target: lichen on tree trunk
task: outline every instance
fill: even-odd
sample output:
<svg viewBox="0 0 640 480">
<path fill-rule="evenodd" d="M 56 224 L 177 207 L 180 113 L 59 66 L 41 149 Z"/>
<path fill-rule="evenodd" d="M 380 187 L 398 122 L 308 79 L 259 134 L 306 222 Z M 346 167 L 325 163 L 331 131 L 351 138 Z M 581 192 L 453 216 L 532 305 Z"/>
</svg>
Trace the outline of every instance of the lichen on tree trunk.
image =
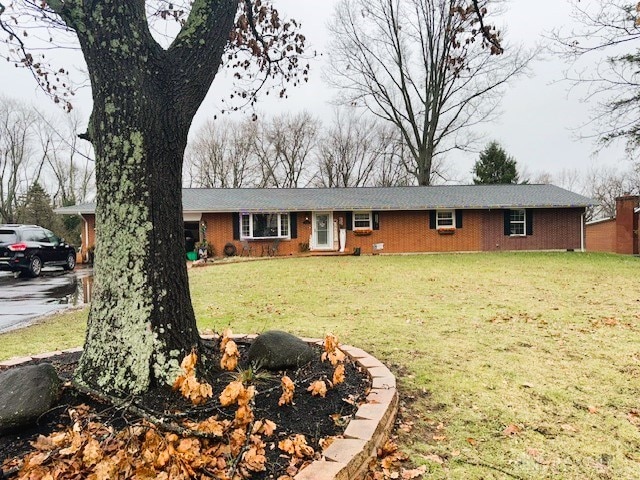
<svg viewBox="0 0 640 480">
<path fill-rule="evenodd" d="M 199 337 L 190 300 L 185 258 L 181 194 L 182 165 L 189 127 L 217 72 L 238 8 L 238 0 L 194 0 L 188 19 L 170 47 L 164 50 L 150 35 L 144 1 L 96 0 L 92 2 L 68 1 L 47 3 L 77 33 L 90 76 L 94 104 L 87 135 L 94 146 L 96 157 L 96 245 L 94 271 L 95 283 L 84 350 L 75 377 L 77 382 L 109 394 L 121 396 L 136 395 L 155 385 L 172 384 L 182 357 L 199 344 Z"/>
</svg>

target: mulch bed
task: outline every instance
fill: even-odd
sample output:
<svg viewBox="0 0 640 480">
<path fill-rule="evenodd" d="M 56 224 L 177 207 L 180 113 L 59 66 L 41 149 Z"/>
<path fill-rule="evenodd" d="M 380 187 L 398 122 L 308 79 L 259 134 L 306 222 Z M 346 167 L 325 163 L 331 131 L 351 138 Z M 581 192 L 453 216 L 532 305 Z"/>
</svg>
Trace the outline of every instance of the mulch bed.
<svg viewBox="0 0 640 480">
<path fill-rule="evenodd" d="M 333 368 L 330 363 L 320 361 L 322 350 L 317 346 L 317 360 L 298 369 L 257 375 L 252 384 L 256 387 L 255 407 L 254 411 L 256 419 L 269 419 L 277 424 L 276 436 L 266 448 L 267 471 L 253 474 L 252 479 L 275 479 L 284 474 L 290 460 L 282 455 L 277 446 L 278 441 L 294 434 L 304 434 L 308 443 L 317 452 L 322 451 L 321 442 L 329 437 L 341 435 L 370 389 L 370 379 L 366 371 L 348 359 L 345 363 L 345 382 L 328 390 L 325 398 L 312 396 L 306 389 L 315 380 L 332 378 Z M 8 470 L 10 460 L 24 455 L 32 449 L 30 443 L 39 436 L 68 428 L 73 424 L 69 416 L 69 409 L 80 404 L 87 404 L 100 421 L 119 429 L 137 419 L 136 415 L 122 408 L 118 408 L 78 391 L 68 383 L 57 405 L 39 420 L 37 425 L 0 436 L 0 465 L 4 466 L 0 474 L 0 479 L 5 478 L 3 472 Z M 213 370 L 206 373 L 205 380 L 213 386 L 214 397 L 204 404 L 196 407 L 187 402 L 179 393 L 166 388 L 150 390 L 137 402 L 146 408 L 158 412 L 188 412 L 188 418 L 196 422 L 217 414 L 219 419 L 234 419 L 235 407 L 222 408 L 218 401 L 218 395 L 233 378 L 232 373 Z M 29 364 L 48 362 L 53 364 L 61 379 L 69 381 L 79 359 L 80 353 L 67 353 L 44 360 L 32 360 Z M 281 394 L 280 381 L 283 375 L 289 376 L 296 384 L 296 392 L 293 405 L 277 406 Z M 248 367 L 246 356 L 250 340 L 236 340 L 241 356 L 239 365 L 242 370 Z M 218 341 L 205 341 L 205 348 L 217 353 Z M 1 371 L 12 367 L 0 367 Z"/>
</svg>

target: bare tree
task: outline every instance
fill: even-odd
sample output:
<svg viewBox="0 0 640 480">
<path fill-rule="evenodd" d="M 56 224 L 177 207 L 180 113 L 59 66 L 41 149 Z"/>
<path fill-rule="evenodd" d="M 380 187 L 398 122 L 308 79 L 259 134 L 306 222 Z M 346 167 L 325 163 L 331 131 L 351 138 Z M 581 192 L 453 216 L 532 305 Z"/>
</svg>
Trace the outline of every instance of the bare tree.
<svg viewBox="0 0 640 480">
<path fill-rule="evenodd" d="M 26 194 L 31 184 L 39 180 L 43 159 L 37 152 L 34 141 L 36 132 L 34 126 L 36 119 L 35 111 L 23 104 L 11 99 L 0 96 L 0 223 L 15 222 L 20 197 Z"/>
<path fill-rule="evenodd" d="M 324 133 L 320 141 L 317 154 L 318 160 L 318 171 L 315 183 L 322 187 L 358 187 L 370 184 L 374 172 L 380 166 L 383 156 L 381 128 L 374 120 L 361 115 L 356 115 L 353 109 L 337 109 L 331 126 Z"/>
<path fill-rule="evenodd" d="M 484 11 L 496 2 L 469 2 L 457 0 L 342 0 L 337 6 L 333 21 L 329 81 L 340 90 L 339 98 L 342 103 L 363 106 L 398 129 L 407 150 L 407 168 L 421 186 L 431 184 L 434 159 L 453 149 L 466 149 L 474 139 L 469 135 L 472 127 L 493 117 L 503 89 L 507 82 L 523 72 L 532 55 L 525 53 L 519 48 L 504 49 L 509 53 L 502 54 L 494 47 L 486 48 L 484 31 L 480 26 L 477 11 Z"/>
<path fill-rule="evenodd" d="M 54 204 L 58 206 L 66 206 L 87 201 L 93 194 L 95 187 L 94 175 L 95 171 L 95 162 L 91 145 L 81 140 L 78 135 L 82 128 L 79 116 L 73 112 L 63 118 L 49 119 L 40 114 L 37 123 L 37 134 L 42 152 L 45 160 L 45 168 L 43 184 L 54 183 L 49 190 L 53 192 L 52 199 Z M 53 182 L 46 182 L 50 177 Z"/>
<path fill-rule="evenodd" d="M 595 131 L 595 135 L 587 132 L 585 136 L 598 137 L 604 146 L 619 139 L 625 141 L 628 151 L 632 152 L 640 148 L 640 79 L 639 75 L 640 57 L 637 46 L 640 35 L 640 13 L 635 3 L 627 0 L 599 0 L 595 2 L 583 2 L 572 0 L 572 16 L 581 27 L 569 32 L 561 29 L 553 32 L 553 37 L 557 43 L 559 53 L 572 63 L 565 76 L 574 87 L 582 90 L 584 98 L 589 100 L 594 107 L 592 118 L 581 127 L 586 131 Z"/>
<path fill-rule="evenodd" d="M 210 120 L 198 130 L 194 139 L 188 147 L 185 156 L 187 170 L 189 178 L 189 185 L 197 187 L 210 188 L 237 188 L 254 186 L 257 181 L 257 161 L 254 151 L 257 129 L 256 122 L 250 121 L 239 122 L 226 118 L 218 120 Z"/>
<path fill-rule="evenodd" d="M 264 120 L 260 123 L 255 145 L 255 151 L 258 158 L 261 176 L 258 187 L 294 188 L 307 186 L 314 175 L 308 172 L 312 152 L 316 145 L 321 122 L 305 111 L 294 115 L 287 113 L 278 115 L 269 121 Z"/>
<path fill-rule="evenodd" d="M 640 173 L 637 169 L 633 170 L 620 171 L 614 168 L 604 168 L 595 168 L 588 172 L 585 182 L 586 194 L 600 203 L 589 214 L 589 219 L 593 218 L 612 217 L 616 216 L 616 198 L 623 195 L 632 194 L 640 194 Z"/>
</svg>

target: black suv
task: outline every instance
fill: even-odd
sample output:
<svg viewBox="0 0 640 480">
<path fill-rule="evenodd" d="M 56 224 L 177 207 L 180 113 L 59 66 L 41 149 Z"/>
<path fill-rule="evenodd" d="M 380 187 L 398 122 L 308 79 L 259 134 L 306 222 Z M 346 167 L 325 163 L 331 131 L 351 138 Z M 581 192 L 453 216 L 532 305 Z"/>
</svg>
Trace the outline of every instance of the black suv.
<svg viewBox="0 0 640 480">
<path fill-rule="evenodd" d="M 0 270 L 17 272 L 35 277 L 40 275 L 43 266 L 60 266 L 67 270 L 74 270 L 76 262 L 76 250 L 47 229 L 34 225 L 0 224 Z"/>
</svg>

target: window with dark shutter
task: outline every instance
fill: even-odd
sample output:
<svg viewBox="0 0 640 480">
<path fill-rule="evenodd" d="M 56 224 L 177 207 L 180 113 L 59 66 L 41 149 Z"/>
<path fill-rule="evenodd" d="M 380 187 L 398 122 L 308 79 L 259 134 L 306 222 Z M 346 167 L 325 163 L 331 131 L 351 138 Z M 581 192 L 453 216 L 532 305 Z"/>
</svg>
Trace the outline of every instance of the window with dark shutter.
<svg viewBox="0 0 640 480">
<path fill-rule="evenodd" d="M 511 234 L 511 210 L 504 210 L 504 235 L 506 236 L 510 236 Z"/>
<path fill-rule="evenodd" d="M 297 238 L 297 213 L 293 212 L 289 214 L 290 222 L 290 238 L 294 239 Z"/>
<path fill-rule="evenodd" d="M 240 238 L 240 214 L 238 213 L 234 213 L 232 214 L 233 218 L 233 239 L 235 240 L 239 240 Z"/>
<path fill-rule="evenodd" d="M 379 212 L 375 211 L 373 212 L 372 213 L 372 226 L 373 230 L 378 230 L 380 229 L 379 220 Z"/>
<path fill-rule="evenodd" d="M 436 212 L 435 210 L 431 210 L 430 212 L 429 210 L 429 228 L 432 229 L 436 229 Z"/>
<path fill-rule="evenodd" d="M 455 220 L 455 225 L 457 229 L 461 229 L 463 225 L 463 211 L 458 209 L 456 210 L 455 211 L 455 216 L 456 222 Z"/>
</svg>

